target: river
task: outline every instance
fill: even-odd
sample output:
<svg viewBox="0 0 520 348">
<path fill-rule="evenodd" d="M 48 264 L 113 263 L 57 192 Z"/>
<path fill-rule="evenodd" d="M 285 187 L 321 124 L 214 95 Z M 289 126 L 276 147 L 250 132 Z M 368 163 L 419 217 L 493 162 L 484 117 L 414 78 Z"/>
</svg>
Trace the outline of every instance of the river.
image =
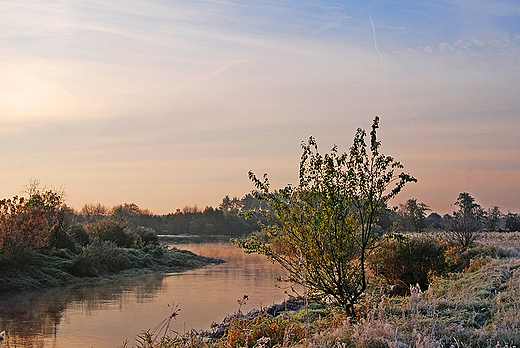
<svg viewBox="0 0 520 348">
<path fill-rule="evenodd" d="M 136 335 L 146 330 L 152 330 L 176 308 L 180 309 L 177 316 L 171 323 L 171 329 L 181 334 L 193 329 L 210 329 L 211 322 L 220 322 L 225 316 L 239 310 L 238 300 L 247 295 L 250 299 L 239 309 L 244 313 L 252 309 L 281 302 L 286 298 L 286 284 L 275 280 L 284 274 L 279 267 L 270 263 L 262 256 L 244 254 L 240 249 L 228 244 L 192 244 L 177 246 L 202 255 L 224 259 L 225 263 L 176 274 L 162 275 L 156 274 L 102 283 L 9 294 L 0 294 L 0 331 L 5 330 L 7 335 L 1 347 L 76 348 L 115 348 L 121 346 L 126 338 L 132 347 Z"/>
</svg>

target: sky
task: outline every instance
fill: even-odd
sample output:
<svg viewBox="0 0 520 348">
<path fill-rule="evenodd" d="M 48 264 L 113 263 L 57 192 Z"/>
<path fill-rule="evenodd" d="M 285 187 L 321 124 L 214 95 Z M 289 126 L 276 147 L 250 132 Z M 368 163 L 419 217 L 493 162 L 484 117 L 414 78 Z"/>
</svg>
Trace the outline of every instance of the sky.
<svg viewBox="0 0 520 348">
<path fill-rule="evenodd" d="M 375 114 L 380 116 L 381 151 L 403 163 L 406 171 L 419 180 L 407 186 L 391 205 L 414 198 L 441 214 L 450 213 L 459 193 L 468 192 L 485 208 L 497 205 L 503 211 L 520 212 L 520 4 L 517 0 L 375 1 L 130 0 L 52 1 L 0 0 L 0 199 L 22 194 L 22 188 L 35 178 L 44 186 L 65 189 L 67 205 L 79 210 L 83 205 L 100 203 L 109 207 L 130 202 L 161 215 L 186 206 L 218 206 L 225 195 L 242 197 L 254 188 L 248 177 L 249 169 L 259 175 L 268 173 L 273 189 L 297 183 L 302 141 L 314 135 L 323 154 L 337 144 L 340 151 L 348 151 L 357 128 L 370 129 Z"/>
</svg>

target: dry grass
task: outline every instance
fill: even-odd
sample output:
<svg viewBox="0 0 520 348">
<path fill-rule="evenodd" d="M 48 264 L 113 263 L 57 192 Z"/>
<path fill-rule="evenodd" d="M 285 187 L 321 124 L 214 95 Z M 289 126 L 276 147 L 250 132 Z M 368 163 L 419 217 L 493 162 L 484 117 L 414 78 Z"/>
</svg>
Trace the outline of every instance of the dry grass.
<svg viewBox="0 0 520 348">
<path fill-rule="evenodd" d="M 505 233 L 489 232 L 482 232 L 479 237 L 480 237 L 477 241 L 478 245 L 496 247 L 499 257 L 520 257 L 520 232 L 509 232 Z"/>
</svg>

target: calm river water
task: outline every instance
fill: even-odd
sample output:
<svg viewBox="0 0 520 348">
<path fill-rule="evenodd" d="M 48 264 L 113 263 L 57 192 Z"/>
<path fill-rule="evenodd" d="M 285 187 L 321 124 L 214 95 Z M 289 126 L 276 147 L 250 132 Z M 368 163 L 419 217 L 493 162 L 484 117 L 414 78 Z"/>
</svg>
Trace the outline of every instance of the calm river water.
<svg viewBox="0 0 520 348">
<path fill-rule="evenodd" d="M 225 259 L 226 263 L 177 274 L 165 275 L 152 275 L 102 284 L 51 289 L 42 291 L 0 295 L 0 331 L 5 330 L 7 335 L 1 347 L 76 348 L 115 348 L 121 346 L 126 338 L 133 345 L 136 335 L 145 330 L 153 330 L 159 323 L 170 315 L 172 306 L 179 305 L 179 314 L 170 327 L 181 334 L 192 329 L 209 329 L 212 322 L 219 322 L 227 315 L 239 310 L 238 300 L 247 294 L 250 300 L 241 308 L 242 312 L 280 302 L 286 298 L 285 291 L 275 279 L 284 273 L 261 256 L 244 254 L 240 249 L 228 244 L 194 244 L 178 246 L 198 254 Z"/>
</svg>

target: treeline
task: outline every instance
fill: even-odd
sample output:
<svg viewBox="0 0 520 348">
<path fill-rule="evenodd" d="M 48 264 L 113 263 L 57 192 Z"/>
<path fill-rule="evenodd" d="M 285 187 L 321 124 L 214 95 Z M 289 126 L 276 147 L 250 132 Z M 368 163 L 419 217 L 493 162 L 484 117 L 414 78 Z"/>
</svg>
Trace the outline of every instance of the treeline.
<svg viewBox="0 0 520 348">
<path fill-rule="evenodd" d="M 41 189 L 36 181 L 26 188 L 27 198 L 17 197 L 0 201 L 0 248 L 11 248 L 11 245 L 53 245 L 57 247 L 70 246 L 75 243 L 82 247 L 94 237 L 101 240 L 109 240 L 122 247 L 153 245 L 157 243 L 157 235 L 195 235 L 202 236 L 221 235 L 235 237 L 244 236 L 260 229 L 259 222 L 265 222 L 260 214 L 249 214 L 245 218 L 246 212 L 265 210 L 267 206 L 251 194 L 247 194 L 241 198 L 226 195 L 218 207 L 207 206 L 203 209 L 187 206 L 165 215 L 157 215 L 132 203 L 124 203 L 110 208 L 100 204 L 86 204 L 79 210 L 72 209 L 63 202 L 64 192 L 59 190 Z M 460 231 L 520 231 L 520 217 L 515 212 L 502 213 L 497 205 L 485 210 L 468 192 L 462 192 L 453 205 L 455 209 L 453 213 L 442 216 L 432 211 L 428 205 L 415 199 L 410 199 L 396 207 L 386 209 L 377 222 L 382 231 L 421 232 L 427 230 Z"/>
<path fill-rule="evenodd" d="M 246 235 L 258 229 L 258 223 L 262 218 L 256 217 L 247 219 L 239 213 L 263 207 L 262 203 L 249 194 L 241 198 L 225 196 L 219 206 L 215 208 L 210 205 L 201 210 L 196 206 L 187 206 L 172 213 L 161 215 L 156 215 L 146 209 L 142 209 L 133 203 L 126 203 L 109 208 L 99 204 L 85 204 L 80 211 L 71 211 L 73 224 L 90 224 L 107 219 L 118 221 L 124 221 L 130 229 L 135 230 L 139 228 L 151 229 L 160 235 L 198 235 L 202 236 L 217 235 L 239 236 Z"/>
<path fill-rule="evenodd" d="M 172 213 L 161 215 L 157 215 L 146 209 L 142 209 L 133 203 L 126 203 L 109 208 L 100 204 L 86 204 L 78 211 L 71 210 L 74 224 L 90 224 L 105 219 L 124 221 L 131 229 L 146 228 L 151 229 L 160 235 L 197 235 L 201 236 L 222 235 L 237 237 L 247 235 L 259 229 L 259 222 L 263 221 L 260 214 L 250 214 L 246 220 L 244 213 L 257 210 L 266 209 L 265 202 L 259 201 L 250 193 L 241 198 L 225 196 L 218 207 L 207 206 L 203 209 L 193 206 L 187 206 Z M 493 206 L 486 210 L 467 192 L 462 192 L 454 203 L 454 213 L 442 215 L 432 211 L 428 205 L 415 199 L 410 199 L 396 207 L 386 209 L 377 223 L 382 230 L 387 231 L 392 230 L 404 232 L 422 232 L 426 230 L 451 230 L 464 228 L 476 231 L 482 230 L 491 231 L 520 231 L 520 217 L 514 212 L 502 213 L 498 206 Z M 458 226 L 461 216 L 465 216 L 465 226 Z"/>
<path fill-rule="evenodd" d="M 426 204 L 415 199 L 410 199 L 391 210 L 387 210 L 384 219 L 395 224 L 400 231 L 417 232 L 421 232 L 427 229 L 431 229 L 451 231 L 455 230 L 466 229 L 477 231 L 481 230 L 492 231 L 508 231 L 506 232 L 520 231 L 520 218 L 517 213 L 510 212 L 506 213 L 501 212 L 499 206 L 493 206 L 485 210 L 468 192 L 461 192 L 454 204 L 454 212 L 443 216 L 431 211 L 430 207 Z"/>
</svg>

